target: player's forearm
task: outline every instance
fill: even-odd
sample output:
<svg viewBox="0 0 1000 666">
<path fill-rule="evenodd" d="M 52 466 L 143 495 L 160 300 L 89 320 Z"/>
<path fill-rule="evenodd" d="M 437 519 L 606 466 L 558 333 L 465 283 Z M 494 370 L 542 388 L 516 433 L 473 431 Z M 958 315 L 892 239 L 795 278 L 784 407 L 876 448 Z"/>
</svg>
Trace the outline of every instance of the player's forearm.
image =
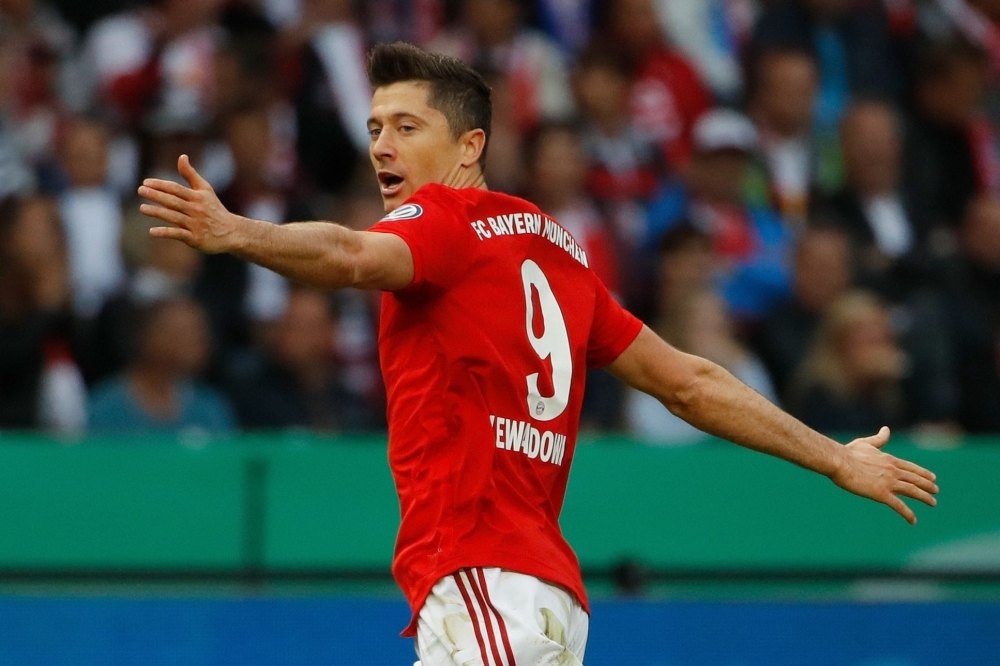
<svg viewBox="0 0 1000 666">
<path fill-rule="evenodd" d="M 302 222 L 280 225 L 247 218 L 240 218 L 231 254 L 274 271 L 293 281 L 319 288 L 330 289 L 357 285 L 360 279 L 358 268 L 358 255 L 361 250 L 361 241 L 357 233 L 338 225 L 326 222 Z"/>
<path fill-rule="evenodd" d="M 843 459 L 843 450 L 840 444 L 810 428 L 773 404 L 718 365 L 698 358 L 698 365 L 686 389 L 664 401 L 673 413 L 704 431 L 751 449 L 779 457 L 829 477 L 837 471 Z"/>
</svg>

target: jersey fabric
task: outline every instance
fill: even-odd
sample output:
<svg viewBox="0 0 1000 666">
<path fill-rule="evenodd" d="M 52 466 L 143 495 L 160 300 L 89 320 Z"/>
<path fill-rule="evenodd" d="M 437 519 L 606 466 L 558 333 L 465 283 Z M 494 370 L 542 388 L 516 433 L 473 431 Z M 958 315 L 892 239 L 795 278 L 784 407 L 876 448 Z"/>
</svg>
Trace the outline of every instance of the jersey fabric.
<svg viewBox="0 0 1000 666">
<path fill-rule="evenodd" d="M 561 226 L 524 199 L 476 188 L 458 190 L 429 183 L 370 230 L 394 234 L 409 244 L 414 264 L 414 279 L 407 288 L 383 294 L 379 339 L 380 359 L 388 397 L 389 460 L 400 501 L 401 519 L 392 570 L 415 615 L 403 635 L 414 636 L 417 615 L 433 585 L 463 567 L 499 567 L 565 586 L 589 612 L 577 558 L 562 535 L 558 524 L 576 439 L 587 367 L 603 367 L 617 358 L 639 334 L 642 324 L 614 301 L 589 266 L 587 254 Z"/>
</svg>

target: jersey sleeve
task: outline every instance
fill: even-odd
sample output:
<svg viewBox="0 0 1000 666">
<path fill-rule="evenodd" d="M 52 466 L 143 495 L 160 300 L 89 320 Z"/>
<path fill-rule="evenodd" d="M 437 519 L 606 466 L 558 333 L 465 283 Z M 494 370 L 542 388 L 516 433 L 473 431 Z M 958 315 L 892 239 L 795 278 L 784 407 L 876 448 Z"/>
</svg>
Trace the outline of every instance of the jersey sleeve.
<svg viewBox="0 0 1000 666">
<path fill-rule="evenodd" d="M 464 219 L 465 208 L 460 199 L 446 187 L 435 185 L 426 185 L 421 188 L 402 205 L 370 228 L 370 232 L 389 233 L 397 236 L 409 245 L 414 265 L 414 279 L 406 290 L 414 290 L 427 286 L 446 288 L 455 283 L 464 271 L 466 262 L 469 258 L 470 228 Z"/>
<path fill-rule="evenodd" d="M 601 368 L 615 361 L 637 337 L 643 326 L 642 322 L 626 310 L 613 299 L 604 284 L 595 275 L 596 293 L 594 316 L 588 341 L 587 360 L 588 367 Z"/>
</svg>

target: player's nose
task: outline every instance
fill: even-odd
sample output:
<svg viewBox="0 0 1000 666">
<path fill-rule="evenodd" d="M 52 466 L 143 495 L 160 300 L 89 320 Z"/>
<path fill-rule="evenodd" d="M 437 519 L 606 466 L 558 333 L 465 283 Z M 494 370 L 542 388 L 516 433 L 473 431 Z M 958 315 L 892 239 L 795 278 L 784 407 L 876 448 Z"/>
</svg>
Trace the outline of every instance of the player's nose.
<svg viewBox="0 0 1000 666">
<path fill-rule="evenodd" d="M 378 159 L 391 159 L 395 154 L 395 150 L 391 136 L 391 132 L 383 130 L 372 143 L 370 149 L 373 156 Z"/>
</svg>

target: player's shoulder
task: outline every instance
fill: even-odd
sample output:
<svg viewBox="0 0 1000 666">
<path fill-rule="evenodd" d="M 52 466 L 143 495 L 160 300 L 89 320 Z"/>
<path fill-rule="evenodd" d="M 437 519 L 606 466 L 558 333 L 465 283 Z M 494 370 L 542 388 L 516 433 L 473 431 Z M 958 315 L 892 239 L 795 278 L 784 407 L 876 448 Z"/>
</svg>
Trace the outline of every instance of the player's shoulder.
<svg viewBox="0 0 1000 666">
<path fill-rule="evenodd" d="M 541 212 L 535 204 L 521 197 L 501 192 L 493 191 L 482 191 L 479 201 L 480 205 L 497 207 L 520 211 Z"/>
<path fill-rule="evenodd" d="M 450 214 L 456 216 L 463 216 L 474 203 L 465 190 L 461 190 L 437 183 L 427 183 L 418 188 L 402 205 L 384 218 L 388 221 L 418 218 L 426 213 L 438 218 L 443 214 Z"/>
</svg>

